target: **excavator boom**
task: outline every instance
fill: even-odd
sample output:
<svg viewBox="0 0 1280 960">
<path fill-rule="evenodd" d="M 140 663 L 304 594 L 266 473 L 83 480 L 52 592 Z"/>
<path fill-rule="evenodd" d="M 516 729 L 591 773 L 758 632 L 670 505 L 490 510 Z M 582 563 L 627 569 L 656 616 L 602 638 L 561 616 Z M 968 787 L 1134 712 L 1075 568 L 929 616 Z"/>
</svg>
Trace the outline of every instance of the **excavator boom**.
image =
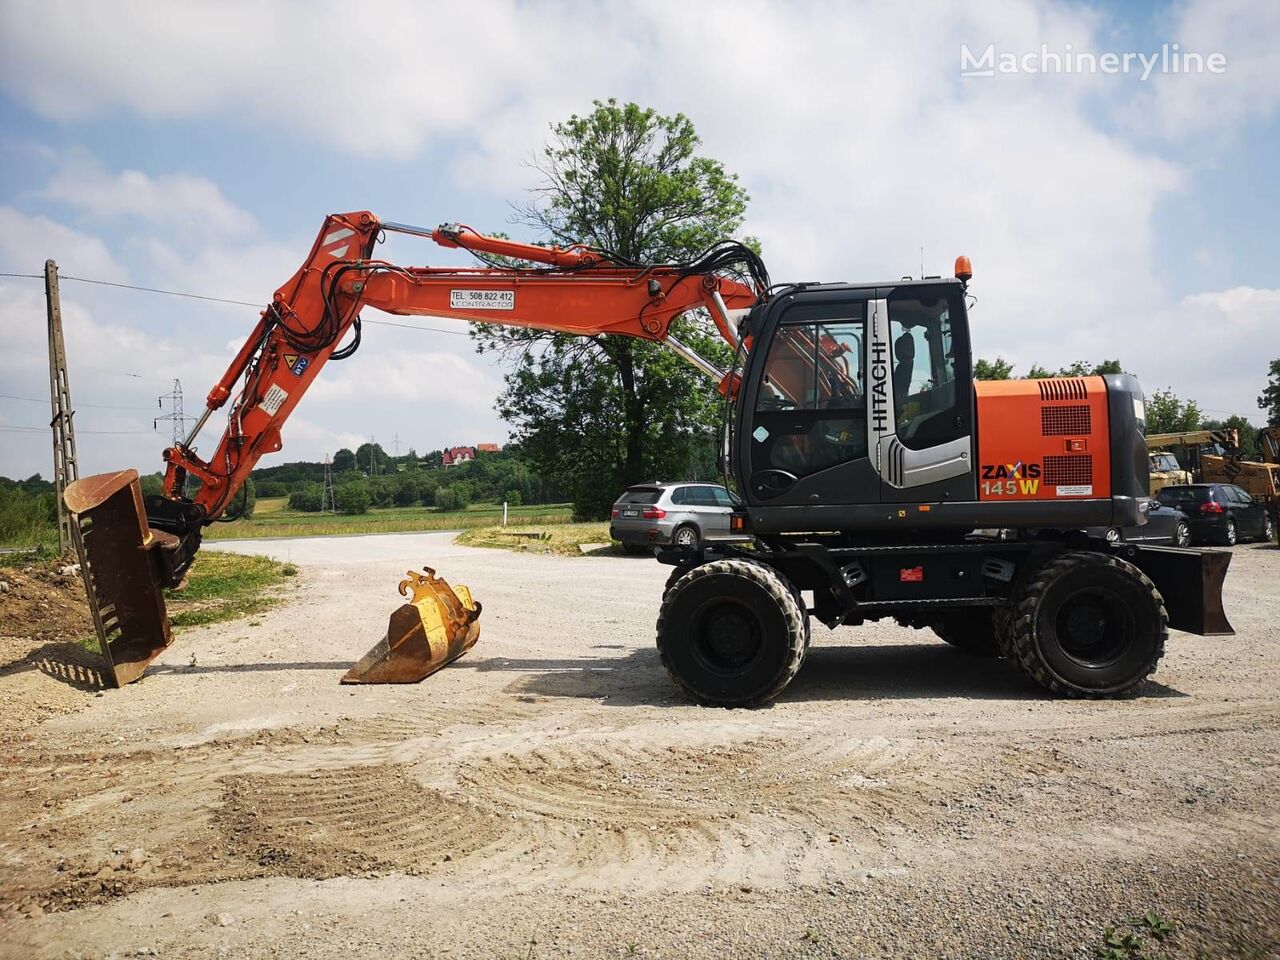
<svg viewBox="0 0 1280 960">
<path fill-rule="evenodd" d="M 661 342 L 719 381 L 721 392 L 732 390 L 734 381 L 671 334 L 672 321 L 689 310 L 705 308 L 728 344 L 738 343 L 731 317 L 755 304 L 769 286 L 760 257 L 740 243 L 720 243 L 691 264 L 638 264 L 616 254 L 582 245 L 541 247 L 483 235 L 459 223 L 427 229 L 386 221 L 362 211 L 328 216 L 303 266 L 274 295 L 241 349 L 209 393 L 204 412 L 185 441 L 166 449 L 163 494 L 143 499 L 136 472 L 129 470 L 88 477 L 69 486 L 64 500 L 76 518 L 76 540 L 92 612 L 110 676 L 118 686 L 135 679 L 172 640 L 162 590 L 181 583 L 198 550 L 204 525 L 237 516 L 237 496 L 260 457 L 282 449 L 281 428 L 326 363 L 348 357 L 360 343 L 360 310 L 369 306 L 392 314 L 444 317 L 590 336 L 611 334 Z M 386 640 L 388 653 L 377 669 L 365 658 L 367 676 L 348 675 L 347 682 L 399 682 L 428 675 L 475 643 L 478 609 L 464 587 L 453 588 L 431 576 L 415 579 L 415 599 L 398 610 Z M 443 247 L 468 250 L 480 258 L 505 257 L 501 264 L 482 267 L 404 267 L 371 257 L 376 244 L 386 230 L 422 236 Z M 199 457 L 194 443 L 212 414 L 228 404 L 227 425 L 211 455 Z M 753 279 L 751 286 L 725 275 L 735 269 Z"/>
</svg>

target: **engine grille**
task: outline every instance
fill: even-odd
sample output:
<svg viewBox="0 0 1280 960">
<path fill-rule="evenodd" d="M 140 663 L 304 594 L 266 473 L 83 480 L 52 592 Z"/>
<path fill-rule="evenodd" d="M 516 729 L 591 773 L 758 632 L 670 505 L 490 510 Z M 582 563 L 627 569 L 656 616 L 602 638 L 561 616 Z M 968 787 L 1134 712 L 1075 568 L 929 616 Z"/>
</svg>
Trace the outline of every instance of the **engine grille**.
<svg viewBox="0 0 1280 960">
<path fill-rule="evenodd" d="M 1091 434 L 1091 408 L 1087 405 L 1073 405 L 1069 406 L 1042 406 L 1042 432 L 1044 436 L 1087 435 Z"/>
<path fill-rule="evenodd" d="M 1089 455 L 1062 455 L 1058 456 L 1045 456 L 1043 463 L 1043 480 L 1046 485 L 1056 486 L 1063 485 L 1091 485 L 1093 480 L 1092 476 L 1093 458 Z"/>
<path fill-rule="evenodd" d="M 1086 382 L 1080 378 L 1072 378 L 1068 379 L 1043 379 L 1038 381 L 1040 393 L 1042 400 L 1082 400 L 1087 399 L 1087 389 Z"/>
</svg>

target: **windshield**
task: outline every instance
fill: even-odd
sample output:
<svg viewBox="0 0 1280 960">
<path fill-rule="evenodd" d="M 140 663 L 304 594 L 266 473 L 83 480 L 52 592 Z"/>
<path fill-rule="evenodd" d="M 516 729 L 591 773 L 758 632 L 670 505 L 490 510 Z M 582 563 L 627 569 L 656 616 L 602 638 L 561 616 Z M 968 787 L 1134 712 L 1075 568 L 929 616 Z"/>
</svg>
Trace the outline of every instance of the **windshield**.
<svg viewBox="0 0 1280 960">
<path fill-rule="evenodd" d="M 657 502 L 662 492 L 660 488 L 652 487 L 634 487 L 625 491 L 617 502 L 622 503 L 653 504 Z"/>
<path fill-rule="evenodd" d="M 1150 459 L 1150 469 L 1153 471 L 1177 471 L 1181 469 L 1176 459 L 1172 454 L 1166 453 L 1151 454 Z"/>
<path fill-rule="evenodd" d="M 1157 493 L 1156 498 L 1159 502 L 1167 506 L 1179 506 L 1185 504 L 1195 504 L 1207 502 L 1209 498 L 1209 487 L 1166 487 Z"/>
</svg>

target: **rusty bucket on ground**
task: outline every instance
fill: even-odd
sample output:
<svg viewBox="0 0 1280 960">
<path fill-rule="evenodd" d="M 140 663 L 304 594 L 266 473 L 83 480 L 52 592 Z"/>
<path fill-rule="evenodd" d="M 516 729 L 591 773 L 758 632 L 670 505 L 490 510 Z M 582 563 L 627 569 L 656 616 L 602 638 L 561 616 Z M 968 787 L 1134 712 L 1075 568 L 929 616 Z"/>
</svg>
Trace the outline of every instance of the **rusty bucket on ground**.
<svg viewBox="0 0 1280 960">
<path fill-rule="evenodd" d="M 410 570 L 399 586 L 400 595 L 407 596 L 412 589 L 412 598 L 391 614 L 386 636 L 349 670 L 341 682 L 345 684 L 368 683 L 412 683 L 421 681 L 466 653 L 478 640 L 481 605 L 474 601 L 466 586 L 451 587 L 445 580 L 436 578 L 433 568 L 424 567 L 424 575 Z"/>
<path fill-rule="evenodd" d="M 89 605 L 111 685 L 119 687 L 140 677 L 149 663 L 173 641 L 162 590 L 164 553 L 178 548 L 178 537 L 148 526 L 137 472 L 131 469 L 85 477 L 67 486 L 62 499 L 73 515 L 72 531 Z"/>
</svg>

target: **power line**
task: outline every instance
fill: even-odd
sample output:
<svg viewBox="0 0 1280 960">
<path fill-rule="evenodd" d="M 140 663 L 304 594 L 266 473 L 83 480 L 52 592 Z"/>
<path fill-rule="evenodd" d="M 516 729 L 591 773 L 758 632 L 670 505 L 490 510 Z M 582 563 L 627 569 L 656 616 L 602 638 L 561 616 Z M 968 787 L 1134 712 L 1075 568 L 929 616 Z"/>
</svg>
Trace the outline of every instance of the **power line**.
<svg viewBox="0 0 1280 960">
<path fill-rule="evenodd" d="M 121 430 L 84 430 L 78 429 L 77 432 L 83 434 L 112 435 L 151 435 L 155 431 Z M 33 426 L 0 424 L 0 431 L 13 432 L 35 432 L 48 433 L 49 426 Z"/>
<path fill-rule="evenodd" d="M 218 297 L 103 280 L 60 275 L 60 280 L 65 280 L 184 298 L 249 307 L 262 308 L 262 303 L 228 298 Z M 428 327 L 405 323 L 373 319 L 363 319 L 365 323 L 397 327 L 425 332 L 431 332 L 463 336 L 470 335 L 467 331 Z M 43 279 L 43 274 L 0 273 L 0 277 L 9 277 Z"/>
<path fill-rule="evenodd" d="M 101 409 L 124 410 L 133 411 L 150 410 L 153 408 L 147 407 L 127 406 L 86 403 L 76 403 L 77 407 L 84 407 Z M 43 404 L 48 403 L 48 398 L 43 399 L 23 396 L 4 394 L 0 394 L 0 399 L 18 400 Z"/>
</svg>

